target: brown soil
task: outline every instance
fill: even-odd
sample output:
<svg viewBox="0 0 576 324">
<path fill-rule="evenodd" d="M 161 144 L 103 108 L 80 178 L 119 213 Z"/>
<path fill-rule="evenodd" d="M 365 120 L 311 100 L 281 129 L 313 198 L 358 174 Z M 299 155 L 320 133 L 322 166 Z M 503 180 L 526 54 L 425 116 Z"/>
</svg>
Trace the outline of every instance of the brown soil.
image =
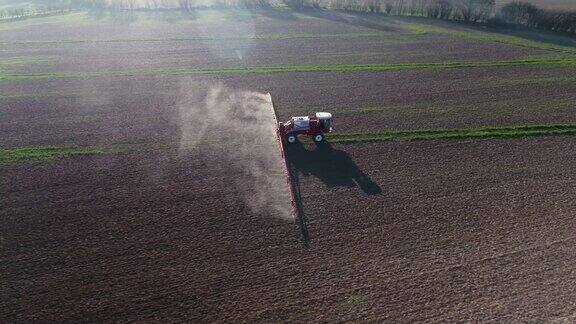
<svg viewBox="0 0 576 324">
<path fill-rule="evenodd" d="M 3 218 L 3 320 L 11 321 L 49 320 L 54 321 L 111 320 L 276 321 L 386 320 L 390 321 L 529 320 L 567 316 L 575 311 L 574 279 L 574 201 L 573 188 L 576 178 L 571 166 L 575 152 L 572 138 L 483 141 L 393 143 L 330 147 L 307 153 L 291 148 L 288 158 L 297 169 L 310 238 L 309 249 L 298 241 L 294 223 L 266 213 L 255 214 L 245 208 L 237 189 L 229 187 L 229 179 L 237 174 L 233 167 L 202 167 L 212 162 L 211 155 L 198 152 L 183 156 L 169 150 L 163 154 L 133 154 L 75 159 L 44 165 L 13 166 L 3 169 L 11 176 L 2 178 Z"/>
<path fill-rule="evenodd" d="M 169 77 L 149 77 L 37 80 L 0 84 L 7 93 L 20 93 L 25 96 L 0 99 L 5 104 L 0 122 L 0 134 L 3 146 L 44 145 L 50 144 L 109 145 L 117 143 L 166 142 L 177 141 L 179 136 L 177 106 L 182 96 L 197 91 L 199 86 L 222 83 L 232 88 L 269 92 L 273 95 L 280 120 L 285 120 L 295 115 L 307 115 L 316 111 L 331 111 L 335 116 L 335 125 L 338 132 L 375 132 L 393 129 L 456 128 L 510 125 L 573 123 L 574 119 L 573 103 L 576 98 L 576 85 L 569 81 L 549 84 L 505 84 L 509 80 L 534 80 L 572 77 L 574 69 L 559 69 L 555 70 L 508 68 L 504 69 L 488 69 L 339 74 L 331 73 L 297 73 L 262 75 L 233 75 L 185 78 Z"/>
<path fill-rule="evenodd" d="M 150 23 L 143 21 L 108 23 L 96 20 L 83 25 L 73 26 L 66 24 L 46 24 L 5 31 L 0 35 L 2 46 L 0 58 L 29 57 L 48 60 L 50 63 L 34 64 L 9 68 L 15 72 L 44 72 L 97 71 L 101 70 L 182 68 L 199 69 L 234 66 L 263 66 L 317 64 L 422 62 L 508 60 L 544 54 L 544 51 L 501 44 L 473 41 L 436 33 L 416 34 L 408 28 L 412 23 L 428 24 L 432 22 L 379 16 L 357 17 L 353 15 L 326 13 L 317 15 L 311 12 L 283 18 L 255 14 L 248 15 L 241 21 L 224 17 L 211 19 L 207 18 L 175 23 L 157 21 Z M 291 38 L 277 40 L 278 35 Z M 127 40 L 110 42 L 106 40 Z M 69 43 L 59 41 L 77 41 Z"/>
<path fill-rule="evenodd" d="M 230 158 L 235 148 L 218 143 L 233 141 L 233 134 L 222 134 L 220 124 L 209 125 L 208 134 L 215 140 L 183 151 L 182 103 L 193 105 L 205 98 L 190 99 L 189 95 L 223 84 L 231 88 L 272 93 L 281 119 L 321 110 L 334 111 L 337 132 L 379 131 L 400 128 L 468 127 L 497 124 L 574 123 L 571 109 L 545 103 L 574 100 L 574 85 L 494 85 L 505 79 L 572 77 L 573 69 L 504 68 L 352 74 L 316 73 L 253 75 L 217 75 L 202 77 L 152 77 L 53 79 L 0 82 L 0 148 L 36 145 L 90 145 L 110 149 L 109 154 L 63 160 L 0 165 L 0 310 L 0 322 L 165 321 L 208 322 L 323 322 L 346 321 L 411 322 L 495 321 L 500 322 L 570 319 L 576 311 L 575 186 L 576 142 L 572 136 L 505 140 L 402 142 L 313 147 L 291 146 L 288 155 L 305 229 L 271 209 L 252 210 L 247 203 L 255 198 L 246 167 Z M 206 49 L 188 44 L 72 45 L 8 45 L 0 50 L 2 57 L 48 54 L 60 56 L 57 70 L 91 70 L 106 66 L 170 66 L 192 52 L 190 65 L 230 63 L 234 60 L 198 58 Z M 258 18 L 256 33 L 316 32 L 320 33 L 361 32 L 372 29 L 395 31 L 394 24 L 376 26 L 356 21 L 360 27 L 332 16 L 302 18 L 295 23 L 286 17 Z M 101 29 L 39 26 L 2 32 L 3 41 L 82 38 L 141 37 L 143 28 L 101 24 Z M 247 61 L 264 65 L 281 61 L 282 52 L 300 44 L 304 53 L 326 50 L 358 51 L 371 42 L 328 45 L 327 40 L 289 40 L 253 47 L 263 55 L 251 55 Z M 148 36 L 179 37 L 192 33 L 168 24 Z M 407 55 L 416 45 L 387 43 L 377 48 Z M 509 48 L 503 45 L 493 52 L 483 52 L 487 59 L 498 59 Z M 432 53 L 413 54 L 431 59 L 441 54 L 425 41 L 423 46 Z M 124 64 L 123 59 L 134 54 L 136 65 Z M 445 56 L 466 58 L 466 49 Z M 173 45 L 175 53 L 157 56 Z M 368 113 L 367 107 L 383 108 Z M 309 247 L 301 241 L 303 231 Z M 139 61 L 148 54 L 151 61 Z M 236 126 L 250 127 L 249 121 Z"/>
</svg>

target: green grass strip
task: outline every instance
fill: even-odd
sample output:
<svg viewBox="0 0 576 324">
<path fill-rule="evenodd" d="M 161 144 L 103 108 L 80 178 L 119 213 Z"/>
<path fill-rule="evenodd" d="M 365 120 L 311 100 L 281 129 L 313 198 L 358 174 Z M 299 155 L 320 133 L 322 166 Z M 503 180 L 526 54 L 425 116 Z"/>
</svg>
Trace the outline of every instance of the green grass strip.
<svg viewBox="0 0 576 324">
<path fill-rule="evenodd" d="M 37 63 L 43 63 L 51 61 L 47 59 L 22 58 L 10 58 L 8 59 L 0 59 L 0 67 L 17 67 L 29 65 Z"/>
<path fill-rule="evenodd" d="M 397 140 L 409 141 L 414 140 L 462 139 L 497 138 L 511 138 L 540 136 L 563 135 L 576 135 L 576 124 L 566 124 L 562 125 L 541 125 L 500 127 L 469 129 L 442 129 L 420 130 L 393 131 L 374 133 L 350 134 L 330 134 L 326 137 L 330 142 L 337 143 L 360 143 L 379 142 Z"/>
<path fill-rule="evenodd" d="M 467 139 L 498 138 L 509 138 L 558 135 L 576 135 L 576 124 L 565 124 L 561 125 L 541 125 L 500 127 L 469 129 L 440 129 L 391 131 L 375 133 L 347 134 L 328 134 L 326 139 L 332 143 L 348 144 L 393 141 L 432 140 Z M 126 143 L 111 146 L 107 148 L 84 147 L 48 146 L 36 146 L 12 148 L 8 149 L 0 148 L 0 165 L 31 161 L 47 161 L 84 156 L 106 154 L 114 154 L 130 152 L 139 152 L 161 150 L 177 147 L 176 143 Z M 222 146 L 220 144 L 215 143 L 216 147 Z M 199 148 L 193 145 L 189 148 Z"/>
<path fill-rule="evenodd" d="M 384 72 L 419 69 L 447 69 L 470 68 L 488 68 L 530 66 L 547 67 L 576 67 L 576 59 L 560 58 L 549 58 L 545 57 L 516 60 L 498 61 L 454 62 L 424 62 L 402 63 L 358 64 L 309 65 L 280 66 L 268 67 L 231 67 L 207 69 L 160 69 L 138 70 L 112 70 L 77 72 L 18 73 L 0 72 L 0 80 L 38 79 L 55 78 L 88 78 L 99 77 L 148 76 L 206 75 L 215 74 L 261 74 L 284 73 L 321 72 L 346 73 L 367 72 Z"/>
<path fill-rule="evenodd" d="M 96 148 L 67 147 L 55 146 L 31 146 L 29 147 L 23 147 L 7 149 L 0 148 L 0 164 L 28 161 L 49 161 L 57 159 L 70 158 L 80 156 L 103 154 L 103 150 Z"/>
</svg>

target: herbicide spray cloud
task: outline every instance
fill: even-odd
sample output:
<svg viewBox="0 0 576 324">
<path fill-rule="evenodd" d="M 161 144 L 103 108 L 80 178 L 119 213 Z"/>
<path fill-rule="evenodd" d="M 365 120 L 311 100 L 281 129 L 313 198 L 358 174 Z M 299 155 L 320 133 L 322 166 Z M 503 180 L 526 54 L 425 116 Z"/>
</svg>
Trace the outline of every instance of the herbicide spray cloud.
<svg viewBox="0 0 576 324">
<path fill-rule="evenodd" d="M 182 88 L 184 93 L 177 104 L 181 131 L 180 154 L 192 154 L 202 152 L 212 156 L 212 161 L 220 166 L 237 172 L 229 180 L 243 197 L 246 204 L 253 212 L 278 216 L 287 219 L 293 220 L 290 190 L 284 174 L 284 161 L 278 149 L 276 138 L 276 125 L 269 97 L 265 94 L 254 92 L 233 90 L 221 84 L 208 85 L 185 82 Z"/>
</svg>

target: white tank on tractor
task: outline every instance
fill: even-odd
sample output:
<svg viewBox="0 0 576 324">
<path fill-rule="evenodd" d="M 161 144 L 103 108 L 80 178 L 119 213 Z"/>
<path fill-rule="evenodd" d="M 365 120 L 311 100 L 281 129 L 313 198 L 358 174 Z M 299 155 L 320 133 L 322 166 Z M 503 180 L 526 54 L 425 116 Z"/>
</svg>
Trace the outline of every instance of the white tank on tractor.
<svg viewBox="0 0 576 324">
<path fill-rule="evenodd" d="M 310 136 L 318 143 L 324 141 L 324 133 L 329 133 L 333 131 L 332 124 L 332 114 L 325 112 L 318 112 L 313 116 L 293 117 L 288 121 L 284 123 L 279 123 L 278 130 L 281 138 L 290 144 L 295 143 L 298 135 L 305 135 Z"/>
</svg>

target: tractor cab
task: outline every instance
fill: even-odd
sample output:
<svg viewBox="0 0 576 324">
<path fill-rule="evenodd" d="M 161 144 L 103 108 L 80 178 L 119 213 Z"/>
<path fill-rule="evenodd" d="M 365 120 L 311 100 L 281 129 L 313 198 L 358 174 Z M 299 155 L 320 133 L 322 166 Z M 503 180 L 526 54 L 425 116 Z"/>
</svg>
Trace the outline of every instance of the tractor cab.
<svg viewBox="0 0 576 324">
<path fill-rule="evenodd" d="M 319 119 L 319 124 L 323 132 L 331 132 L 332 130 L 332 121 L 331 123 L 332 116 L 330 113 L 324 112 L 317 112 L 315 116 Z"/>
<path fill-rule="evenodd" d="M 332 114 L 325 112 L 318 112 L 314 115 L 299 117 L 293 117 L 285 123 L 278 123 L 278 131 L 281 138 L 290 144 L 297 142 L 297 137 L 300 135 L 306 135 L 312 137 L 315 142 L 319 143 L 323 141 L 325 133 L 329 133 L 333 131 L 332 124 Z"/>
</svg>

